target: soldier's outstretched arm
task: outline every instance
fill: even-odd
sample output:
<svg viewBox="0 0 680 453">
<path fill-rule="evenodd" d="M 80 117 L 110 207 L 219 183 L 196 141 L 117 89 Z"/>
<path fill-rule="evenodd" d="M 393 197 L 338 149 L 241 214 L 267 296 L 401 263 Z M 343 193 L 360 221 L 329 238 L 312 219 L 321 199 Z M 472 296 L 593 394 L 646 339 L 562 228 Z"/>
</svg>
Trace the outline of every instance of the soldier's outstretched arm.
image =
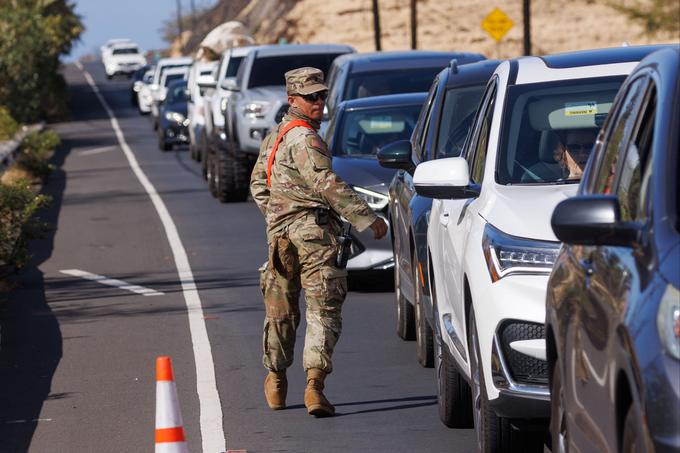
<svg viewBox="0 0 680 453">
<path fill-rule="evenodd" d="M 369 227 L 376 220 L 377 216 L 364 200 L 357 195 L 347 184 L 332 171 L 331 166 L 332 162 L 324 143 L 315 135 L 307 135 L 303 146 L 295 146 L 294 158 L 301 175 L 311 187 L 324 198 L 332 209 L 350 222 L 358 231 L 362 231 Z"/>
<path fill-rule="evenodd" d="M 262 144 L 258 158 L 251 174 L 250 187 L 250 191 L 253 199 L 262 213 L 266 216 L 266 211 L 270 196 L 270 192 L 267 183 L 267 172 L 266 174 L 267 165 L 266 152 L 269 140 L 265 139 Z"/>
</svg>

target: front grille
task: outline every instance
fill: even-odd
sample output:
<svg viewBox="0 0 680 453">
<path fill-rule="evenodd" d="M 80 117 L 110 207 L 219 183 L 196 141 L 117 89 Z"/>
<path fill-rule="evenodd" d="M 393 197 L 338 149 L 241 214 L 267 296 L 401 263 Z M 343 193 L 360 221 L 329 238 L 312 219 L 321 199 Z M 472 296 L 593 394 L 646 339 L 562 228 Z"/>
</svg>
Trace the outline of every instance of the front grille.
<svg viewBox="0 0 680 453">
<path fill-rule="evenodd" d="M 537 385 L 548 385 L 548 369 L 547 362 L 521 353 L 511 348 L 509 344 L 515 341 L 538 339 L 545 339 L 545 328 L 543 324 L 538 324 L 512 320 L 505 323 L 499 328 L 499 337 L 504 359 L 513 380 L 518 383 Z"/>
<path fill-rule="evenodd" d="M 283 116 L 287 113 L 289 106 L 288 104 L 284 104 L 279 110 L 276 115 L 275 117 L 275 121 L 277 124 L 282 120 Z"/>
</svg>

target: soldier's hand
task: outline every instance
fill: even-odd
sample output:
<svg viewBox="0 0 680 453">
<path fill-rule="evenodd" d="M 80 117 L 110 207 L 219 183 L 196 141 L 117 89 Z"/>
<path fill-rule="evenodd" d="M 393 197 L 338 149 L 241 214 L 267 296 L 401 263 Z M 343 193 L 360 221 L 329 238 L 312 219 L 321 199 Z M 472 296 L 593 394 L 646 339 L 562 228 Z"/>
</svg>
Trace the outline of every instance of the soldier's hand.
<svg viewBox="0 0 680 453">
<path fill-rule="evenodd" d="M 373 231 L 374 235 L 374 239 L 379 239 L 385 236 L 388 230 L 388 227 L 386 223 L 382 218 L 378 217 L 370 226 Z"/>
</svg>

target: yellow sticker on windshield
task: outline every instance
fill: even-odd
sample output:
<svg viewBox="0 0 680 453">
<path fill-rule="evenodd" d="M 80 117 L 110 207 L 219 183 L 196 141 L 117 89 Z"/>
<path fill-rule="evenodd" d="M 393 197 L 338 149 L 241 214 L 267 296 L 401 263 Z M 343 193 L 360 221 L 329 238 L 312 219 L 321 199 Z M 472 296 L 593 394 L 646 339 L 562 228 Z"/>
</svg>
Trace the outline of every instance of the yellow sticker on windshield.
<svg viewBox="0 0 680 453">
<path fill-rule="evenodd" d="M 586 101 L 584 102 L 565 103 L 565 116 L 593 115 L 598 114 L 597 103 L 594 101 Z"/>
</svg>

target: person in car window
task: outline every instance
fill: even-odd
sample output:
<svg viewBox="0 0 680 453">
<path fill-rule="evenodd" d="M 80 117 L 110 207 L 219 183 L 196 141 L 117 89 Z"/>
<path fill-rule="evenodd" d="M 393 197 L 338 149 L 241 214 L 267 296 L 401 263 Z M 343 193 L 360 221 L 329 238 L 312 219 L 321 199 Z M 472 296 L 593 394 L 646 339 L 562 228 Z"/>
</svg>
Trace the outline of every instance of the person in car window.
<svg viewBox="0 0 680 453">
<path fill-rule="evenodd" d="M 565 139 L 558 141 L 553 156 L 556 162 L 562 167 L 563 179 L 580 179 L 594 143 L 596 131 L 584 130 L 567 131 L 563 136 Z"/>
</svg>

